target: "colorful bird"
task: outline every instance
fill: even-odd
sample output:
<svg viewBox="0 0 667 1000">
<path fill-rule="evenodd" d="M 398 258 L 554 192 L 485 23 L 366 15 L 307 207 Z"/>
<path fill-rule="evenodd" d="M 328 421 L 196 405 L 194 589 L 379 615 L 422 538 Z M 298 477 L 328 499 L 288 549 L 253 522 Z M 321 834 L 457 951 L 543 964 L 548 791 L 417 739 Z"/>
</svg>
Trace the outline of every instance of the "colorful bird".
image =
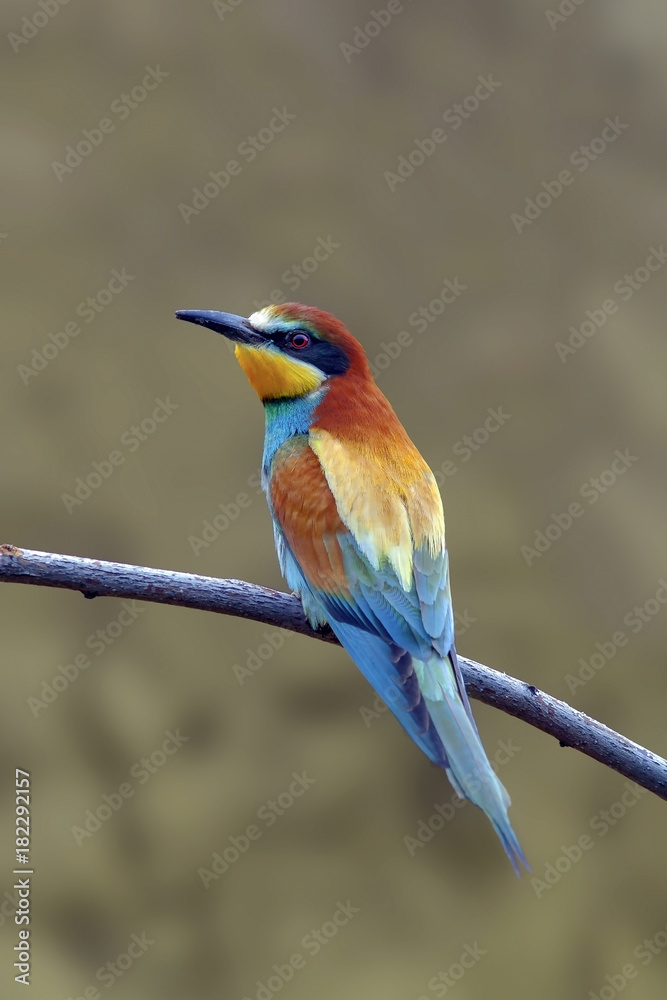
<svg viewBox="0 0 667 1000">
<path fill-rule="evenodd" d="M 445 770 L 455 791 L 485 811 L 517 872 L 527 862 L 507 816 L 510 798 L 492 769 L 481 742 L 457 661 L 442 503 L 435 478 L 374 381 L 364 350 L 341 322 L 328 313 L 296 302 L 266 307 L 246 318 L 224 312 L 189 310 L 177 311 L 176 317 L 212 329 L 234 342 L 237 359 L 264 405 L 266 419 L 262 480 L 273 522 L 275 542 L 281 569 L 289 586 L 299 595 L 312 625 L 328 624 L 360 670 L 428 759 Z"/>
</svg>

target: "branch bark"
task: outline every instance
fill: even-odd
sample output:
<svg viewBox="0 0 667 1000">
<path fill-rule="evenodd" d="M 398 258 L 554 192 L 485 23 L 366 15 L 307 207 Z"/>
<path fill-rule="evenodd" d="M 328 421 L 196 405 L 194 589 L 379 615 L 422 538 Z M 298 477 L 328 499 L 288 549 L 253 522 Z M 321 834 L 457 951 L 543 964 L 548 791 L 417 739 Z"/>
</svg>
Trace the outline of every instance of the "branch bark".
<svg viewBox="0 0 667 1000">
<path fill-rule="evenodd" d="M 87 598 L 106 596 L 128 598 L 231 615 L 283 628 L 324 641 L 338 644 L 330 629 L 313 630 L 304 616 L 300 602 L 295 596 L 236 580 L 221 579 L 18 548 L 10 544 L 0 545 L 0 581 L 78 590 Z M 467 690 L 470 696 L 522 720 L 559 740 L 562 745 L 574 748 L 611 768 L 662 798 L 667 800 L 667 761 L 590 717 L 531 685 L 459 655 Z"/>
</svg>

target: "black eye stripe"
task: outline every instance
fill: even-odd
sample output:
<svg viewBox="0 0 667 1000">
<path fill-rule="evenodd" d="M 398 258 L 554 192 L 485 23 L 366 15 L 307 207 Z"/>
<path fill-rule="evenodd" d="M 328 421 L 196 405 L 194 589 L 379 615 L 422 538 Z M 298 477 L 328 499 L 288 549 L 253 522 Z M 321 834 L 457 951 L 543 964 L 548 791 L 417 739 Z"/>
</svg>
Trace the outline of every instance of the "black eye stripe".
<svg viewBox="0 0 667 1000">
<path fill-rule="evenodd" d="M 309 329 L 296 327 L 288 330 L 278 330 L 265 334 L 276 346 L 286 354 L 307 362 L 318 368 L 326 375 L 330 376 L 343 374 L 348 370 L 350 363 L 344 352 L 338 347 L 325 340 L 319 338 Z M 305 335 L 309 342 L 302 346 L 292 345 L 292 338 L 299 334 Z"/>
<path fill-rule="evenodd" d="M 289 340 L 297 334 L 303 334 L 308 337 L 311 341 L 317 341 L 318 338 L 310 331 L 304 328 L 296 328 L 287 330 L 278 330 L 263 334 L 276 344 L 289 344 Z"/>
</svg>

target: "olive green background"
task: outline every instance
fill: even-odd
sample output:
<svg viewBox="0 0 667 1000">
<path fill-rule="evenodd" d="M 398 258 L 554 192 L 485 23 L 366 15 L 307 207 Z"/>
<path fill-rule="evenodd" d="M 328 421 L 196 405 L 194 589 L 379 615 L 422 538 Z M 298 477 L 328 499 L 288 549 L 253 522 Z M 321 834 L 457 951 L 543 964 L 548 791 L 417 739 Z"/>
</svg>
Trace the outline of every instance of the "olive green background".
<svg viewBox="0 0 667 1000">
<path fill-rule="evenodd" d="M 166 0 L 66 4 L 15 53 L 8 35 L 41 8 L 27 0 L 8 0 L 1 8 L 4 110 L 0 150 L 3 363 L 0 371 L 2 490 L 1 539 L 26 547 L 248 580 L 282 588 L 268 513 L 255 485 L 263 433 L 262 409 L 221 337 L 173 320 L 176 308 L 212 308 L 247 314 L 275 291 L 340 315 L 376 360 L 406 330 L 413 338 L 378 380 L 433 469 L 457 469 L 443 480 L 455 604 L 467 626 L 457 640 L 461 652 L 545 688 L 664 756 L 666 606 L 634 633 L 623 618 L 656 595 L 667 572 L 665 441 L 666 269 L 658 270 L 625 301 L 613 289 L 665 240 L 667 205 L 665 126 L 667 16 L 659 5 L 586 2 L 550 27 L 544 2 L 408 2 L 360 51 L 341 50 L 384 4 L 244 1 L 233 6 Z M 405 842 L 453 793 L 387 713 L 370 717 L 374 694 L 341 650 L 251 622 L 147 604 L 99 656 L 86 641 L 121 615 L 122 602 L 11 584 L 2 588 L 0 993 L 63 1000 L 96 985 L 117 1000 L 251 998 L 297 951 L 306 959 L 279 996 L 392 1000 L 454 995 L 460 1000 L 609 996 L 624 964 L 637 970 L 621 991 L 628 1000 L 664 997 L 667 948 L 647 962 L 632 952 L 667 928 L 665 804 L 649 793 L 632 800 L 620 776 L 500 712 L 475 706 L 489 754 L 509 743 L 513 755 L 498 771 L 513 798 L 511 817 L 534 870 L 517 881 L 484 815 L 466 805 L 411 857 Z M 32 772 L 33 974 L 30 994 L 13 984 L 12 849 L 15 767 Z M 198 872 L 253 823 L 262 836 L 206 889 Z M 135 794 L 78 847 L 71 830 L 130 779 Z M 574 180 L 520 234 L 510 218 L 568 167 Z M 584 513 L 529 566 L 520 551 L 575 501 Z M 565 361 L 555 348 L 611 297 L 620 308 Z M 393 192 L 385 175 L 439 127 L 448 136 Z M 629 640 L 587 683 L 571 691 L 566 680 L 620 629 Z M 125 460 L 69 514 L 62 497 L 118 449 Z M 179 208 L 234 158 L 242 168 L 187 224 Z M 98 969 L 125 952 L 133 933 L 155 942 L 110 987 L 95 978 Z M 133 280 L 88 324 L 75 310 L 124 267 Z M 349 900 L 359 911 L 313 956 L 301 940 Z M 127 776 L 177 728 L 188 740 L 143 784 Z M 304 772 L 315 781 L 269 828 L 256 814 Z M 60 180 L 53 166 L 106 117 L 115 127 Z M 467 287 L 422 333 L 408 319 L 438 296 L 446 279 Z M 569 161 L 616 117 L 628 127 L 582 172 Z M 250 163 L 238 146 L 270 124 L 275 108 L 296 116 Z M 77 318 L 81 331 L 37 374 L 24 376 L 33 354 Z M 475 91 L 480 75 L 501 84 L 456 129 L 442 115 Z M 593 504 L 579 492 L 627 449 L 635 460 Z M 157 66 L 169 75 L 123 118 L 109 109 Z M 499 406 L 510 419 L 465 461 L 459 444 Z M 151 416 L 158 398 L 178 406 L 134 451 L 120 439 Z M 92 663 L 47 706 L 32 704 L 80 653 Z M 320 238 L 340 245 L 296 288 L 284 275 L 311 255 Z M 239 515 L 196 555 L 192 541 L 221 511 Z M 563 852 L 584 836 L 592 846 L 569 868 Z M 241 685 L 236 675 L 251 655 L 266 659 Z M 480 957 L 457 982 L 466 945 Z M 614 825 L 601 835 L 599 813 L 613 808 Z"/>
</svg>

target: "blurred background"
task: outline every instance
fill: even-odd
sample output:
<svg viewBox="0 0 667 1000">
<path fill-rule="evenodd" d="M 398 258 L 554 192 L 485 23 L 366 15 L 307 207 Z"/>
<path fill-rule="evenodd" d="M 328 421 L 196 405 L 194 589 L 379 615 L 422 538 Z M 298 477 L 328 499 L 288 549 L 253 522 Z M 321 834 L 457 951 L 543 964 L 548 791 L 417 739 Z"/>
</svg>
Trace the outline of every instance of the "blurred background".
<svg viewBox="0 0 667 1000">
<path fill-rule="evenodd" d="M 0 152 L 3 307 L 1 540 L 32 548 L 282 585 L 258 475 L 263 433 L 262 409 L 221 337 L 174 320 L 176 308 L 210 308 L 248 314 L 267 301 L 299 300 L 332 311 L 362 340 L 385 392 L 443 486 L 460 652 L 542 687 L 662 755 L 666 754 L 667 560 L 665 438 L 667 150 L 665 136 L 667 15 L 660 4 L 490 2 L 410 3 L 124 0 L 111 4 L 8 0 L 2 6 L 4 108 Z M 504 714 L 475 705 L 485 744 L 514 800 L 511 817 L 534 870 L 518 882 L 484 816 L 471 806 L 454 810 L 446 777 L 427 764 L 340 649 L 260 625 L 204 613 L 29 587 L 3 586 L 0 949 L 3 996 L 23 995 L 14 983 L 13 769 L 32 773 L 32 997 L 207 1000 L 219 997 L 415 1000 L 455 994 L 459 998 L 663 998 L 667 963 L 665 804 L 602 766 Z"/>
</svg>

